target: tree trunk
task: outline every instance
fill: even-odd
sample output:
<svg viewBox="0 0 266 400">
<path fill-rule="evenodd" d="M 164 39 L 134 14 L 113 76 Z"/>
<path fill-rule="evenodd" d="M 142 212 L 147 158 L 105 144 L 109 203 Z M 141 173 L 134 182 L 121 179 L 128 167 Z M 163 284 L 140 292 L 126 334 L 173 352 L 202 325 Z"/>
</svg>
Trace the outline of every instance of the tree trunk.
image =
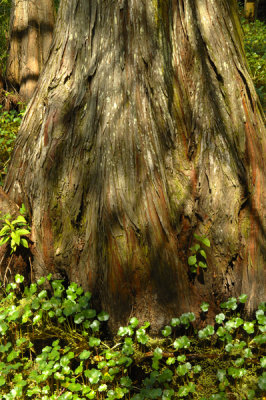
<svg viewBox="0 0 266 400">
<path fill-rule="evenodd" d="M 66 276 L 93 291 L 95 302 L 111 314 L 113 327 L 124 322 L 131 315 L 151 321 L 155 330 L 174 316 L 186 311 L 198 312 L 201 301 L 209 302 L 214 313 L 220 301 L 229 296 L 245 293 L 249 295 L 248 309 L 252 310 L 265 294 L 264 230 L 263 226 L 265 134 L 261 108 L 248 71 L 242 43 L 236 3 L 231 0 L 138 0 L 102 1 L 72 0 L 61 2 L 53 45 L 48 62 L 22 124 L 5 185 L 5 191 L 19 204 L 24 201 L 32 217 L 32 239 L 36 245 L 33 266 L 36 276 L 44 275 L 51 271 L 55 277 Z M 207 252 L 207 269 L 195 274 L 191 273 L 187 261 L 193 241 L 193 232 L 210 238 L 211 248 Z"/>
<path fill-rule="evenodd" d="M 258 5 L 259 1 L 260 0 L 245 0 L 245 8 L 244 6 L 245 13 L 245 17 L 250 20 L 253 21 L 257 18 Z"/>
<path fill-rule="evenodd" d="M 10 23 L 10 34 L 9 55 L 7 63 L 7 80 L 12 87 L 18 90 L 23 99 L 27 102 L 31 97 L 35 89 L 39 76 L 44 64 L 47 59 L 52 39 L 54 20 L 54 11 L 53 0 L 13 0 L 12 5 L 12 9 Z"/>
</svg>

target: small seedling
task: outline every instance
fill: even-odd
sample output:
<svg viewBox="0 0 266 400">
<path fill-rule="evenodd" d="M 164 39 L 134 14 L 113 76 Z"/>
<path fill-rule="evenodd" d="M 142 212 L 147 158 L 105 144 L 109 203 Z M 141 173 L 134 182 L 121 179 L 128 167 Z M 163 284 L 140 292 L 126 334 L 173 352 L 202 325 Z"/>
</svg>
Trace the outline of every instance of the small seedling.
<svg viewBox="0 0 266 400">
<path fill-rule="evenodd" d="M 191 251 L 192 255 L 188 257 L 188 263 L 190 267 L 191 272 L 193 273 L 197 273 L 199 272 L 199 268 L 206 269 L 207 269 L 207 261 L 206 263 L 207 256 L 205 250 L 200 246 L 204 245 L 206 247 L 210 247 L 210 242 L 208 238 L 194 234 L 194 238 L 200 243 L 195 243 L 189 250 Z"/>
<path fill-rule="evenodd" d="M 0 246 L 4 245 L 5 243 L 9 243 L 11 248 L 11 254 L 15 252 L 18 246 L 22 246 L 28 248 L 28 243 L 27 239 L 23 236 L 30 234 L 30 227 L 24 216 L 22 214 L 26 214 L 24 203 L 20 209 L 20 214 L 13 221 L 10 214 L 6 214 L 3 218 L 0 218 L 4 223 L 2 228 L 0 232 Z"/>
</svg>

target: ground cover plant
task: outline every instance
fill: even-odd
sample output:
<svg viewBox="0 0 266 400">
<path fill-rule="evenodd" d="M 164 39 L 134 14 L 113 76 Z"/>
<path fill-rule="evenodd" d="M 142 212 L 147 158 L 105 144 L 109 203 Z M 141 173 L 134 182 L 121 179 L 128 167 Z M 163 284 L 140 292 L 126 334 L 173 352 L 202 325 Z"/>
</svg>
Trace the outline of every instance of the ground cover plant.
<svg viewBox="0 0 266 400">
<path fill-rule="evenodd" d="M 7 170 L 7 166 L 14 146 L 14 142 L 21 122 L 24 111 L 9 110 L 11 111 L 4 110 L 2 105 L 0 105 L 0 186 L 2 186 Z"/>
<path fill-rule="evenodd" d="M 91 306 L 91 293 L 85 292 L 74 283 L 68 285 L 62 280 L 51 280 L 51 275 L 40 279 L 29 286 L 24 285 L 24 277 L 16 274 L 15 282 L 1 286 L 0 315 L 0 399 L 84 400 L 89 399 L 131 399 L 135 400 L 154 399 L 195 399 L 208 400 L 231 399 L 262 399 L 266 386 L 266 358 L 263 354 L 266 338 L 265 302 L 260 305 L 253 319 L 247 321 L 242 314 L 247 297 L 244 293 L 238 299 L 232 298 L 221 304 L 221 312 L 216 316 L 214 324 L 204 326 L 198 331 L 193 328 L 195 315 L 189 312 L 173 319 L 163 328 L 159 337 L 155 338 L 149 335 L 149 321 L 141 325 L 135 317 L 131 318 L 127 326 L 119 328 L 115 338 L 108 337 L 107 322 L 109 315 L 104 312 L 97 313 Z M 203 317 L 208 313 L 208 303 L 203 303 L 201 307 Z"/>
</svg>

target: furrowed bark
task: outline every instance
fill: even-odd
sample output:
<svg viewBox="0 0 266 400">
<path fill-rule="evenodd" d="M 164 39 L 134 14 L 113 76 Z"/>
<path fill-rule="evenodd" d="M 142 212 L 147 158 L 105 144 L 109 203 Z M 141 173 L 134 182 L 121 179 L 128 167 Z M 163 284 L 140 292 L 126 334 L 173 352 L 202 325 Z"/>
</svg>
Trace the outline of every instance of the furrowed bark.
<svg viewBox="0 0 266 400">
<path fill-rule="evenodd" d="M 7 70 L 6 74 L 10 89 L 17 89 L 24 101 L 28 102 L 34 91 L 41 71 L 48 56 L 49 50 L 51 44 L 54 24 L 54 11 L 53 0 L 13 0 L 12 5 L 12 9 L 10 23 L 10 34 L 9 55 L 7 63 Z"/>
<path fill-rule="evenodd" d="M 151 322 L 155 331 L 173 316 L 186 311 L 198 311 L 202 300 L 211 303 L 210 316 L 223 298 L 245 292 L 249 295 L 248 309 L 252 310 L 263 297 L 265 285 L 263 227 L 265 134 L 260 105 L 248 71 L 241 38 L 236 6 L 231 0 L 103 1 L 72 0 L 61 2 L 53 45 L 46 67 L 23 121 L 5 185 L 5 191 L 17 202 L 25 202 L 32 216 L 32 239 L 36 245 L 33 267 L 37 277 L 50 272 L 78 282 L 93 292 L 96 303 L 111 314 L 113 327 L 124 323 L 131 314 Z M 211 240 L 211 248 L 207 253 L 208 268 L 195 276 L 190 273 L 187 260 L 194 233 L 206 236 Z"/>
</svg>

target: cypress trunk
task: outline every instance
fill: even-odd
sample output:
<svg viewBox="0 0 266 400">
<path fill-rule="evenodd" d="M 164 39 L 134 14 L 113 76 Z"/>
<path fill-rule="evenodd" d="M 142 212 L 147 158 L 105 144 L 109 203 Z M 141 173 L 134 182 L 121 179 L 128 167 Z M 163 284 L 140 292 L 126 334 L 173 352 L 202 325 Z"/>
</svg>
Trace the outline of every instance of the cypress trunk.
<svg viewBox="0 0 266 400">
<path fill-rule="evenodd" d="M 9 55 L 7 63 L 7 70 L 6 74 L 10 89 L 17 89 L 25 102 L 29 101 L 36 87 L 39 76 L 44 64 L 47 59 L 52 39 L 54 20 L 54 11 L 53 0 L 12 0 L 12 7 L 10 23 L 10 32 Z"/>
<path fill-rule="evenodd" d="M 245 17 L 252 21 L 254 21 L 257 17 L 257 13 L 259 0 L 245 0 L 245 7 L 244 5 L 245 13 Z"/>
<path fill-rule="evenodd" d="M 151 321 L 155 330 L 168 321 L 170 317 L 188 311 L 198 312 L 201 301 L 210 303 L 210 313 L 215 312 L 219 302 L 225 298 L 245 293 L 249 295 L 248 309 L 252 310 L 264 296 L 265 278 L 263 211 L 264 202 L 265 133 L 261 108 L 248 71 L 242 42 L 236 2 L 229 0 L 128 0 L 110 1 L 67 0 L 61 2 L 53 45 L 43 74 L 23 121 L 5 184 L 5 191 L 18 204 L 24 202 L 30 213 L 32 222 L 32 239 L 35 243 L 33 269 L 37 277 L 52 272 L 55 277 L 66 277 L 82 284 L 84 288 L 92 291 L 96 303 L 111 314 L 113 327 L 123 323 L 132 315 Z M 189 249 L 194 242 L 193 233 L 208 237 L 212 248 L 206 249 L 208 269 L 199 268 L 197 273 L 191 273 L 188 265 Z"/>
</svg>

